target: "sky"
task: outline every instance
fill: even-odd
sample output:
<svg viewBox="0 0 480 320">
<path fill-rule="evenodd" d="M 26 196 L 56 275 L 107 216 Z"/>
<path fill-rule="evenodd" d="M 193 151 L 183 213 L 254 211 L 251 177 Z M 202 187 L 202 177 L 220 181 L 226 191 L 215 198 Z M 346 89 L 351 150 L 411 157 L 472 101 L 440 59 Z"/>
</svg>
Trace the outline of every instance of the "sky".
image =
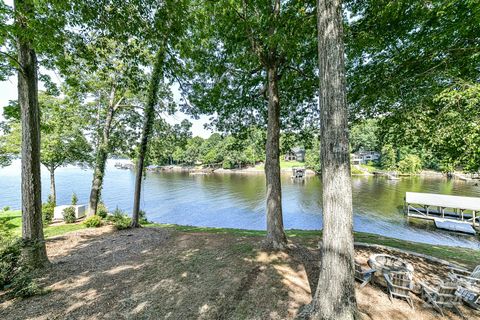
<svg viewBox="0 0 480 320">
<path fill-rule="evenodd" d="M 199 136 L 203 138 L 207 138 L 211 135 L 211 131 L 205 129 L 203 124 L 208 123 L 208 116 L 201 116 L 199 120 L 193 119 L 188 115 L 181 112 L 177 112 L 173 115 L 169 116 L 165 116 L 166 121 L 171 124 L 180 123 L 182 120 L 187 119 L 192 123 L 192 132 L 193 136 Z M 3 115 L 3 108 L 7 105 L 10 100 L 17 100 L 17 81 L 15 76 L 11 76 L 7 81 L 0 82 L 0 121 L 4 120 Z M 178 102 L 180 98 L 180 93 L 177 86 L 172 86 L 172 91 L 173 91 L 175 100 Z M 53 73 L 49 72 L 48 74 L 52 77 L 52 80 L 58 83 L 61 80 Z M 43 90 L 45 89 L 41 83 L 39 83 L 39 89 Z"/>
<path fill-rule="evenodd" d="M 203 138 L 206 138 L 210 136 L 212 132 L 204 128 L 204 124 L 208 122 L 208 116 L 203 116 L 196 120 L 181 112 L 177 112 L 171 116 L 165 116 L 166 121 L 171 124 L 180 123 L 182 120 L 187 119 L 192 123 L 192 132 L 193 136 L 199 136 Z M 0 81 L 0 121 L 3 121 L 3 108 L 8 104 L 10 100 L 17 100 L 17 85 L 16 76 L 12 76 L 6 81 Z M 177 85 L 172 85 L 172 91 L 174 95 L 174 99 L 179 103 L 180 97 L 180 93 Z M 59 84 L 60 80 L 59 76 L 52 72 L 46 72 L 49 74 L 53 81 Z M 10 6 L 13 6 L 13 0 L 4 0 L 4 3 Z M 39 90 L 45 90 L 41 82 L 39 84 Z"/>
</svg>

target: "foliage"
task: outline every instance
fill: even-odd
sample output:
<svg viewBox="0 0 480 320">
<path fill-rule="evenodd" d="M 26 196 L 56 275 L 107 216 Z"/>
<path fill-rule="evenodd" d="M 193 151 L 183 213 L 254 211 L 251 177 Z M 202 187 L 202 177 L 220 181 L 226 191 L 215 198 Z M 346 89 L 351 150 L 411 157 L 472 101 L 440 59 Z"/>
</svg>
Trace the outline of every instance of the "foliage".
<svg viewBox="0 0 480 320">
<path fill-rule="evenodd" d="M 117 207 L 110 217 L 108 217 L 108 220 L 111 221 L 117 230 L 121 230 L 130 228 L 131 224 L 131 218 L 121 210 Z"/>
<path fill-rule="evenodd" d="M 350 140 L 351 148 L 352 152 L 363 151 L 376 151 L 379 149 L 378 128 L 378 124 L 376 119 L 368 119 L 353 125 L 350 131 Z"/>
<path fill-rule="evenodd" d="M 71 205 L 77 205 L 78 201 L 78 197 L 77 197 L 76 193 L 73 193 L 71 199 Z"/>
<path fill-rule="evenodd" d="M 55 204 L 53 202 L 47 201 L 47 202 L 42 204 L 42 215 L 44 227 L 45 226 L 49 224 L 53 221 Z"/>
<path fill-rule="evenodd" d="M 317 65 L 315 1 L 289 1 L 283 3 L 278 14 L 274 13 L 272 1 L 245 2 L 221 0 L 223 1 L 193 1 L 199 9 L 193 12 L 193 22 L 189 36 L 182 45 L 181 53 L 186 65 L 182 87 L 187 92 L 190 103 L 184 107 L 190 114 L 215 114 L 211 124 L 223 132 L 238 132 L 253 125 L 264 126 L 267 121 L 267 69 L 273 66 L 277 69 L 281 106 L 280 116 L 283 129 L 300 130 L 315 111 L 317 84 L 318 80 L 315 72 Z"/>
<path fill-rule="evenodd" d="M 422 169 L 422 162 L 420 158 L 418 156 L 410 154 L 406 156 L 403 160 L 399 161 L 397 165 L 398 170 L 402 173 L 412 174 L 416 174 L 420 172 Z"/>
<path fill-rule="evenodd" d="M 459 79 L 471 83 L 478 81 L 478 67 L 480 60 L 478 53 L 478 42 L 480 38 L 480 15 L 475 1 L 459 0 L 434 1 L 427 4 L 423 1 L 399 0 L 370 0 L 364 1 L 348 0 L 344 2 L 350 18 L 346 32 L 348 66 L 349 100 L 354 111 L 350 113 L 357 118 L 372 115 L 391 113 L 399 114 L 415 107 L 424 107 L 437 95 Z"/>
<path fill-rule="evenodd" d="M 75 216 L 76 211 L 74 207 L 72 206 L 71 206 L 64 209 L 62 215 L 63 213 L 63 216 L 65 223 L 75 223 L 76 221 L 76 214 Z"/>
<path fill-rule="evenodd" d="M 396 154 L 394 149 L 391 145 L 387 144 L 382 147 L 381 154 L 381 167 L 386 170 L 394 170 L 396 167 Z"/>
<path fill-rule="evenodd" d="M 467 172 L 478 172 L 480 169 L 480 84 L 457 83 L 451 87 L 441 92 L 435 99 L 438 109 L 436 113 L 431 137 L 432 145 L 434 152 L 441 160 L 444 168 L 449 164 L 453 167 L 460 166 Z"/>
<path fill-rule="evenodd" d="M 98 214 L 89 217 L 83 221 L 83 224 L 88 228 L 96 228 L 101 226 L 102 224 L 102 219 Z"/>
<path fill-rule="evenodd" d="M 0 240 L 0 290 L 7 290 L 10 297 L 29 297 L 44 292 L 32 278 L 32 271 L 25 263 L 22 259 L 22 241 L 19 239 L 2 238 Z"/>
<path fill-rule="evenodd" d="M 318 139 L 315 139 L 314 141 L 311 149 L 307 149 L 305 155 L 305 167 L 314 171 L 317 173 L 321 173 L 320 152 L 320 143 Z"/>
<path fill-rule="evenodd" d="M 104 219 L 106 218 L 108 214 L 108 210 L 104 203 L 102 202 L 100 202 L 97 207 L 97 214 L 100 218 Z"/>
<path fill-rule="evenodd" d="M 4 211 L 9 211 L 10 210 L 10 206 L 5 206 L 1 209 Z"/>
<path fill-rule="evenodd" d="M 139 223 L 142 224 L 148 224 L 149 222 L 147 218 L 146 213 L 144 210 L 139 210 Z"/>
</svg>

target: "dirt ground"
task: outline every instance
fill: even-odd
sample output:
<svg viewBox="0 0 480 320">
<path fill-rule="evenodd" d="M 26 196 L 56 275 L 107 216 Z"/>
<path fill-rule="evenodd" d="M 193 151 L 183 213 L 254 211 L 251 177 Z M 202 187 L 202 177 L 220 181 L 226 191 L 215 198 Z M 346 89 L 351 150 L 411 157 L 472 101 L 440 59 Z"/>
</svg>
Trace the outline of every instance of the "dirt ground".
<svg viewBox="0 0 480 320">
<path fill-rule="evenodd" d="M 143 228 L 135 230 L 114 231 L 109 226 L 96 229 L 86 229 L 48 240 L 47 249 L 51 264 L 40 277 L 39 282 L 51 291 L 45 295 L 24 299 L 6 300 L 5 295 L 0 295 L 0 319 L 293 319 L 301 306 L 310 302 L 311 298 L 307 272 L 314 276 L 318 256 L 315 249 L 296 251 L 268 253 L 260 249 L 260 237 L 241 237 L 229 234 L 187 233 L 158 228 Z M 369 285 L 360 289 L 357 283 L 357 300 L 363 319 L 438 319 L 442 317 L 433 310 L 426 307 L 418 297 L 414 296 L 415 311 L 403 300 L 389 301 L 385 288 L 378 285 Z M 440 275 L 445 271 L 442 266 L 428 264 L 424 259 L 408 256 L 402 256 L 414 266 L 416 280 L 429 278 L 433 271 Z M 357 259 L 366 264 L 369 255 L 381 251 L 372 249 L 357 249 Z M 470 309 L 461 308 L 467 319 L 480 319 L 480 314 Z M 453 313 L 447 313 L 445 319 L 461 319 Z M 305 255 L 311 258 L 305 262 Z"/>
</svg>

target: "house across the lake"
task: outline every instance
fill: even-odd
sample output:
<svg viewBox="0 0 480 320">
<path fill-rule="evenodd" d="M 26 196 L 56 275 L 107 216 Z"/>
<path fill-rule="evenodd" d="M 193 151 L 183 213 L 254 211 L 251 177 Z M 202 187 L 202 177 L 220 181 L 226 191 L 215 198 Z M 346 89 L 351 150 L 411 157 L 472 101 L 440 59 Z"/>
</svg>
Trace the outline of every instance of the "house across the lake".
<svg viewBox="0 0 480 320">
<path fill-rule="evenodd" d="M 362 152 L 357 152 L 352 154 L 351 159 L 351 163 L 354 165 L 365 164 L 369 162 L 367 161 L 376 161 L 380 159 L 380 153 L 375 151 L 360 151 Z"/>
<path fill-rule="evenodd" d="M 285 154 L 284 160 L 287 161 L 295 161 L 304 162 L 305 160 L 305 149 L 301 147 L 294 147 L 290 149 L 290 151 Z"/>
</svg>

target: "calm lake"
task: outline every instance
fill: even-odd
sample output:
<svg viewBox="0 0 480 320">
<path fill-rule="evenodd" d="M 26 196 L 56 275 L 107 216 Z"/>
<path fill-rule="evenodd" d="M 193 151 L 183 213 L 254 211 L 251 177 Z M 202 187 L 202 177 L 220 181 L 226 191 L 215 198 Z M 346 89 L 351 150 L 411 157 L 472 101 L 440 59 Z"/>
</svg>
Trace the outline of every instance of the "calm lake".
<svg viewBox="0 0 480 320">
<path fill-rule="evenodd" d="M 144 185 L 141 203 L 142 209 L 146 211 L 148 219 L 156 222 L 198 226 L 241 228 L 248 229 L 265 229 L 264 197 L 265 193 L 265 180 L 263 174 L 227 174 L 191 175 L 184 173 L 147 173 Z M 406 191 L 439 193 L 466 196 L 480 196 L 480 187 L 457 180 L 448 180 L 443 177 L 423 177 L 403 178 L 397 182 L 380 177 L 367 177 L 353 176 L 354 227 L 356 231 L 367 232 L 401 239 L 433 244 L 468 247 L 480 249 L 478 237 L 462 235 L 438 230 L 430 223 L 416 220 L 408 222 L 402 211 L 403 201 Z M 303 183 L 293 183 L 288 174 L 282 177 L 283 195 L 284 225 L 288 229 L 322 229 L 321 208 L 321 180 L 317 177 L 310 177 Z M 114 167 L 115 160 L 109 160 L 102 197 L 111 211 L 117 207 L 129 213 L 133 205 L 134 171 L 122 170 Z M 57 204 L 68 204 L 74 191 L 77 195 L 80 203 L 87 203 L 91 185 L 92 171 L 71 166 L 57 169 Z M 20 209 L 20 163 L 17 159 L 10 167 L 0 168 L 0 207 L 9 206 L 13 209 Z M 46 200 L 49 192 L 49 175 L 46 169 L 42 167 L 42 177 L 43 199 Z"/>
</svg>

